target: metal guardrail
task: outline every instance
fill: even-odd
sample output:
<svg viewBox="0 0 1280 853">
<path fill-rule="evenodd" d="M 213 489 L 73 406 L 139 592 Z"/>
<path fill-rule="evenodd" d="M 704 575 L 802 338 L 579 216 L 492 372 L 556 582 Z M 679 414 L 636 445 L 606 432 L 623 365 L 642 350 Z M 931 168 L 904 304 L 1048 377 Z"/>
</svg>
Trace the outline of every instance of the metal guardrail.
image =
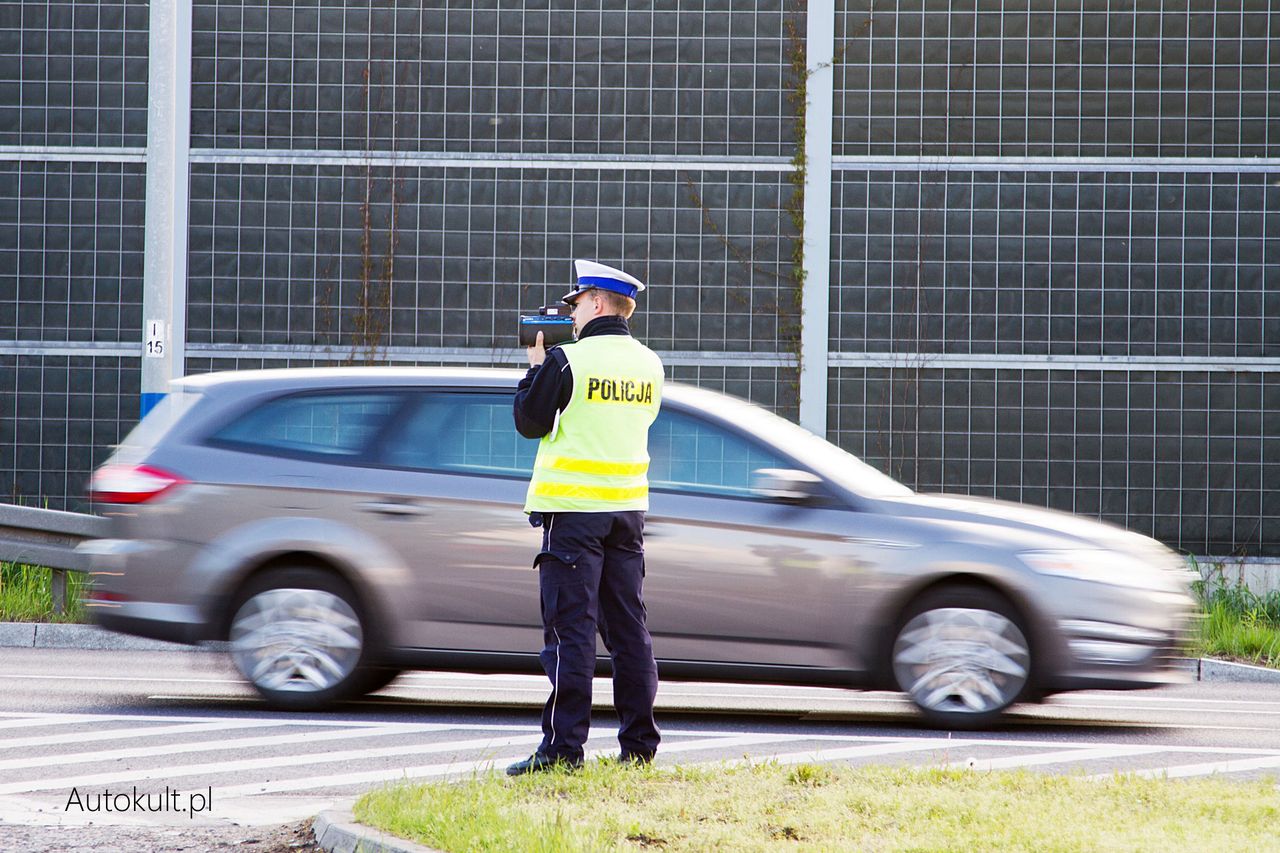
<svg viewBox="0 0 1280 853">
<path fill-rule="evenodd" d="M 81 541 L 107 536 L 107 519 L 98 516 L 11 505 L 0 504 L 0 561 L 23 563 L 47 567 L 53 570 L 52 591 L 55 612 L 63 612 L 66 600 L 66 571 L 88 572 L 88 556 L 74 550 Z"/>
</svg>

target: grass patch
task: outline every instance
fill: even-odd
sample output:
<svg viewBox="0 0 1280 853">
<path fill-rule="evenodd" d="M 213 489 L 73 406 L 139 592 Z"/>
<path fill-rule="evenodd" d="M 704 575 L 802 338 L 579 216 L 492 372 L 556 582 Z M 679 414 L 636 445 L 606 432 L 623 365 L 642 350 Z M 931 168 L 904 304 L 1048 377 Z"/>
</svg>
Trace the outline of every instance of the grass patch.
<svg viewBox="0 0 1280 853">
<path fill-rule="evenodd" d="M 1019 771 L 997 772 L 828 765 L 636 768 L 598 760 L 576 773 L 555 772 L 511 779 L 494 773 L 455 783 L 399 783 L 365 794 L 353 808 L 358 821 L 445 851 L 815 851 L 838 850 L 899 851 L 1035 850 L 1200 851 L 1279 850 L 1280 795 L 1274 781 L 1234 782 L 1218 779 L 1178 781 L 1121 776 L 1105 781 Z"/>
<path fill-rule="evenodd" d="M 1223 659 L 1276 668 L 1280 666 L 1280 624 L 1259 616 L 1253 611 L 1241 612 L 1230 603 L 1214 601 L 1205 606 L 1205 615 L 1198 625 L 1192 653 L 1198 656 Z"/>
<path fill-rule="evenodd" d="M 1259 596 L 1242 584 L 1223 584 L 1220 566 L 1216 577 L 1196 582 L 1193 587 L 1204 613 L 1192 642 L 1192 655 L 1225 659 L 1270 667 L 1280 667 L 1280 590 Z"/>
<path fill-rule="evenodd" d="M 0 621 L 33 622 L 58 622 L 79 623 L 88 621 L 82 599 L 90 584 L 89 575 L 79 572 L 67 572 L 65 611 L 60 614 L 54 613 L 52 590 L 52 570 L 43 567 L 11 562 L 0 562 Z"/>
</svg>

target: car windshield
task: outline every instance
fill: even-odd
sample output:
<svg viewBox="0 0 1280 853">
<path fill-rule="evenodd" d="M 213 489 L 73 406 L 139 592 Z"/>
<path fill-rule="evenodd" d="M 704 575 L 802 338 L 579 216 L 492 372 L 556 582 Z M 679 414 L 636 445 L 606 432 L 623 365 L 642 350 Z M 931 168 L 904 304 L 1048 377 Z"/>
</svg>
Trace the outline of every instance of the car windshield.
<svg viewBox="0 0 1280 853">
<path fill-rule="evenodd" d="M 911 489 L 879 471 L 852 454 L 788 420 L 752 403 L 716 394 L 708 409 L 743 429 L 775 444 L 809 468 L 854 493 L 874 498 L 907 496 L 913 494 Z M 702 392 L 693 389 L 693 396 L 700 396 Z"/>
</svg>

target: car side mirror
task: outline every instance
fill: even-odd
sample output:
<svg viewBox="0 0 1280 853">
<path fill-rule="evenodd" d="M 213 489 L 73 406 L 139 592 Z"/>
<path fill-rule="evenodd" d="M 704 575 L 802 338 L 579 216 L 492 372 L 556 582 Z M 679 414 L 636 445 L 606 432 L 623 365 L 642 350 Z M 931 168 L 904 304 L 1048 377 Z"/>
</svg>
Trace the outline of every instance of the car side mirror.
<svg viewBox="0 0 1280 853">
<path fill-rule="evenodd" d="M 819 494 L 822 479 L 813 474 L 802 470 L 769 468 L 752 471 L 750 483 L 752 494 L 769 499 L 800 503 L 809 502 Z"/>
</svg>

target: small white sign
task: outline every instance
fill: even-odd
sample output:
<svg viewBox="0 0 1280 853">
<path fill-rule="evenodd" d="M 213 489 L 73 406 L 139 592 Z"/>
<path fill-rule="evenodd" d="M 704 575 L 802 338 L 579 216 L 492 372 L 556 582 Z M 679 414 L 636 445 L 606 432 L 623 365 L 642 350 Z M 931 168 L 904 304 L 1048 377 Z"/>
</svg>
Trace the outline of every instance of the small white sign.
<svg viewBox="0 0 1280 853">
<path fill-rule="evenodd" d="M 146 339 L 144 353 L 145 357 L 158 358 L 164 357 L 166 345 L 165 334 L 165 324 L 158 320 L 154 320 L 146 322 Z"/>
</svg>

